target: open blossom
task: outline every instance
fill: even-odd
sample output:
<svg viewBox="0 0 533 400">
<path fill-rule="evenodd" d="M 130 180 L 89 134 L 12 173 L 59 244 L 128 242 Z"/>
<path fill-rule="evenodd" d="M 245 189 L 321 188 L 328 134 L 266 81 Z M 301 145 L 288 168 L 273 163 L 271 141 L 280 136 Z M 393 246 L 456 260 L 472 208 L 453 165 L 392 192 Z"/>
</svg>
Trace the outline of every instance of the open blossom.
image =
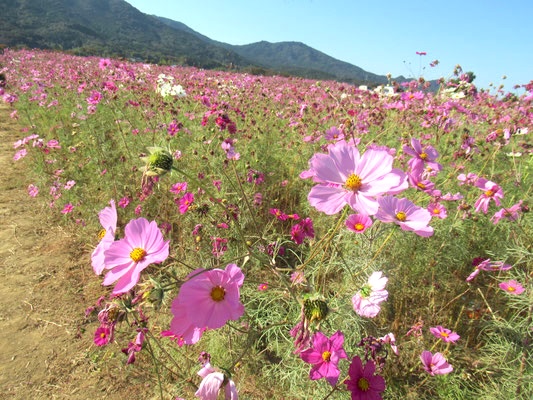
<svg viewBox="0 0 533 400">
<path fill-rule="evenodd" d="M 303 178 L 311 177 L 314 181 L 320 183 L 313 187 L 308 195 L 309 203 L 319 210 L 329 215 L 337 214 L 345 205 L 349 205 L 352 209 L 366 215 L 375 215 L 378 209 L 377 197 L 389 192 L 405 188 L 407 183 L 405 173 L 392 168 L 393 158 L 387 151 L 370 149 L 361 156 L 357 148 L 343 141 L 329 145 L 327 154 L 315 154 L 309 161 L 310 169 L 299 175 Z"/>
<path fill-rule="evenodd" d="M 305 218 L 297 224 L 291 228 L 291 239 L 297 244 L 302 244 L 305 238 L 307 237 L 312 239 L 315 236 L 313 224 L 311 218 Z"/>
<path fill-rule="evenodd" d="M 445 358 L 441 353 L 437 353 L 433 354 L 429 351 L 425 350 L 427 351 L 423 351 L 420 357 L 425 371 L 432 375 L 442 375 L 447 374 L 453 371 L 453 367 L 447 362 Z"/>
<path fill-rule="evenodd" d="M 518 219 L 522 208 L 522 199 L 519 202 L 508 208 L 502 208 L 494 214 L 491 220 L 493 224 L 497 224 L 501 219 L 506 219 L 510 221 L 514 221 Z"/>
<path fill-rule="evenodd" d="M 382 271 L 377 271 L 372 273 L 367 282 L 352 298 L 352 303 L 355 311 L 358 315 L 371 318 L 375 317 L 380 312 L 380 303 L 387 300 L 388 296 L 388 291 L 384 289 L 389 278 L 382 276 Z"/>
<path fill-rule="evenodd" d="M 217 329 L 225 325 L 228 320 L 238 320 L 244 312 L 244 307 L 240 301 L 240 289 L 244 280 L 244 275 L 239 267 L 234 264 L 228 264 L 224 270 L 218 269 L 207 270 L 198 269 L 189 274 L 188 279 L 181 287 L 178 295 L 174 300 L 171 307 L 174 317 L 171 323 L 170 330 L 178 336 L 183 336 L 186 344 L 192 344 L 199 340 L 204 329 Z"/>
<path fill-rule="evenodd" d="M 447 211 L 445 207 L 440 203 L 436 202 L 432 202 L 434 203 L 430 203 L 427 207 L 427 209 L 432 217 L 432 218 L 436 218 L 443 219 L 447 218 Z"/>
<path fill-rule="evenodd" d="M 503 290 L 509 293 L 509 294 L 518 295 L 524 292 L 526 290 L 525 289 L 520 283 L 515 280 L 508 280 L 510 281 L 506 281 L 499 284 L 499 287 Z"/>
<path fill-rule="evenodd" d="M 190 192 L 186 192 L 179 200 L 179 210 L 180 214 L 185 214 L 194 201 L 194 194 Z"/>
<path fill-rule="evenodd" d="M 97 328 L 94 334 L 94 339 L 93 341 L 96 346 L 103 346 L 109 343 L 111 336 L 111 331 L 109 327 L 104 324 L 103 324 L 98 328 Z"/>
<path fill-rule="evenodd" d="M 117 225 L 117 214 L 114 200 L 110 200 L 110 207 L 106 207 L 98 213 L 100 223 L 103 229 L 98 234 L 100 241 L 92 254 L 91 259 L 92 266 L 94 271 L 97 275 L 101 274 L 105 267 L 104 258 L 105 258 L 104 253 L 115 239 L 115 233 Z"/>
<path fill-rule="evenodd" d="M 483 190 L 482 195 L 478 198 L 475 204 L 475 211 L 477 212 L 481 211 L 486 214 L 488 210 L 489 203 L 491 199 L 499 206 L 501 205 L 501 200 L 504 196 L 503 191 L 501 187 L 495 183 L 487 180 L 483 178 L 479 178 L 474 185 Z"/>
<path fill-rule="evenodd" d="M 27 189 L 29 196 L 34 197 L 36 197 L 38 195 L 39 191 L 38 187 L 32 184 L 30 184 Z"/>
<path fill-rule="evenodd" d="M 376 218 L 381 221 L 388 223 L 393 222 L 400 226 L 402 230 L 408 231 L 412 231 L 420 236 L 427 237 L 431 236 L 433 233 L 433 228 L 428 225 L 432 217 L 428 210 L 418 207 L 406 198 L 401 199 L 391 196 L 385 196 L 378 199 L 379 209 L 376 214 Z"/>
<path fill-rule="evenodd" d="M 343 348 L 344 336 L 339 330 L 329 338 L 319 331 L 313 335 L 312 342 L 312 347 L 305 350 L 300 353 L 302 360 L 313 365 L 309 376 L 311 380 L 316 380 L 324 378 L 334 387 L 337 383 L 339 378 L 340 372 L 338 364 L 341 358 L 348 358 Z"/>
<path fill-rule="evenodd" d="M 411 140 L 411 146 L 403 145 L 403 152 L 413 157 L 408 161 L 409 166 L 414 169 L 416 165 L 426 165 L 434 171 L 438 171 L 442 170 L 442 165 L 435 161 L 438 157 L 438 153 L 431 145 L 422 146 L 421 142 L 417 139 L 413 138 Z"/>
<path fill-rule="evenodd" d="M 103 285 L 107 286 L 117 282 L 113 290 L 113 294 L 122 294 L 127 292 L 136 285 L 140 278 L 140 273 L 151 264 L 158 264 L 166 260 L 169 254 L 169 241 L 165 241 L 162 234 L 154 220 L 150 222 L 144 218 L 139 218 L 130 221 L 125 227 L 125 237 L 117 241 L 114 241 L 104 253 L 104 260 L 105 268 L 109 270 L 104 278 Z"/>
<path fill-rule="evenodd" d="M 72 212 L 74 208 L 74 206 L 70 203 L 66 203 L 62 211 L 60 212 L 63 214 L 67 214 Z"/>
<path fill-rule="evenodd" d="M 350 230 L 357 233 L 362 233 L 368 229 L 373 223 L 371 218 L 367 215 L 361 214 L 353 214 L 348 216 L 345 222 L 345 226 Z"/>
<path fill-rule="evenodd" d="M 447 343 L 453 343 L 457 341 L 460 337 L 456 332 L 452 332 L 452 331 L 439 325 L 440 326 L 432 327 L 430 328 L 430 332 L 437 338 L 442 340 Z"/>
<path fill-rule="evenodd" d="M 364 366 L 359 356 L 354 356 L 348 370 L 349 378 L 344 382 L 351 393 L 351 400 L 381 400 L 382 398 L 381 394 L 385 389 L 386 387 L 384 378 L 379 375 L 375 375 L 376 365 L 372 360 L 368 360 Z"/>
</svg>

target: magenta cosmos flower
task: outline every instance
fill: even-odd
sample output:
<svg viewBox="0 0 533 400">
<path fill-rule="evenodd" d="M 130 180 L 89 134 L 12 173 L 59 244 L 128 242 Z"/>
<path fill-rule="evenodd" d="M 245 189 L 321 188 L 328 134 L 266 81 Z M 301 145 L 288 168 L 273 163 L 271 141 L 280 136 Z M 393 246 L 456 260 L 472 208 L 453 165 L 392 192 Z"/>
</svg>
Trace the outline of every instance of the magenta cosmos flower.
<svg viewBox="0 0 533 400">
<path fill-rule="evenodd" d="M 371 318 L 375 317 L 380 312 L 380 303 L 387 300 L 388 296 L 388 291 L 384 289 L 389 278 L 382 276 L 382 271 L 377 271 L 372 273 L 367 282 L 352 298 L 352 303 L 355 311 L 358 315 Z"/>
<path fill-rule="evenodd" d="M 441 353 L 437 353 L 433 354 L 428 350 L 422 352 L 420 358 L 424 367 L 424 370 L 433 376 L 436 375 L 444 375 L 449 373 L 453 371 L 453 367 L 449 364 Z"/>
<path fill-rule="evenodd" d="M 524 292 L 525 290 L 523 286 L 518 282 L 515 280 L 508 280 L 510 281 L 506 281 L 499 284 L 499 287 L 509 293 L 509 294 L 518 295 Z"/>
<path fill-rule="evenodd" d="M 441 339 L 445 342 L 449 343 L 453 343 L 457 341 L 460 337 L 457 333 L 450 330 L 441 326 L 435 326 L 437 327 L 432 327 L 430 328 L 430 332 L 437 338 Z"/>
<path fill-rule="evenodd" d="M 386 196 L 378 199 L 379 209 L 376 214 L 376 218 L 381 221 L 387 223 L 393 222 L 400 226 L 403 231 L 412 231 L 420 236 L 427 237 L 431 236 L 433 233 L 433 228 L 427 225 L 431 220 L 431 215 L 427 209 L 420 208 L 407 199 L 398 199 L 392 196 Z"/>
<path fill-rule="evenodd" d="M 407 187 L 406 175 L 402 172 L 392 168 L 394 158 L 387 151 L 370 149 L 361 156 L 357 148 L 343 141 L 328 146 L 328 154 L 315 154 L 309 161 L 310 169 L 299 176 L 304 177 L 312 177 L 314 181 L 320 183 L 312 188 L 308 196 L 309 203 L 319 210 L 329 215 L 336 214 L 347 204 L 354 210 L 362 214 L 373 215 L 377 212 L 378 206 L 376 197 L 391 191 L 397 191 Z"/>
<path fill-rule="evenodd" d="M 244 312 L 244 307 L 240 301 L 240 289 L 244 280 L 244 275 L 239 267 L 234 264 L 228 264 L 224 270 L 218 269 L 207 270 L 198 269 L 187 275 L 189 279 L 181 286 L 178 296 L 173 302 L 171 307 L 174 317 L 171 323 L 170 330 L 178 336 L 183 336 L 185 343 L 192 344 L 199 340 L 203 328 L 216 329 L 225 325 L 228 320 L 238 320 Z"/>
<path fill-rule="evenodd" d="M 372 360 L 367 361 L 364 367 L 363 367 L 361 359 L 357 356 L 355 356 L 352 361 L 349 368 L 349 378 L 344 382 L 351 393 L 351 400 L 378 400 L 382 399 L 381 393 L 384 391 L 386 386 L 384 378 L 378 375 L 374 375 L 376 367 Z"/>
<path fill-rule="evenodd" d="M 150 222 L 144 218 L 132 220 L 125 226 L 125 237 L 112 243 L 106 251 L 104 260 L 105 268 L 110 270 L 106 275 L 103 282 L 104 286 L 111 285 L 113 282 L 118 281 L 113 290 L 113 294 L 121 294 L 125 293 L 135 286 L 139 280 L 141 271 L 148 267 L 151 263 L 161 263 L 169 256 L 169 241 L 165 241 L 162 234 L 155 221 Z"/>
<path fill-rule="evenodd" d="M 110 207 L 106 207 L 98 213 L 100 223 L 103 229 L 98 234 L 100 241 L 99 243 L 93 252 L 91 257 L 91 261 L 94 272 L 98 275 L 100 275 L 105 267 L 104 258 L 104 253 L 114 241 L 117 224 L 117 213 L 114 200 L 110 200 Z"/>
<path fill-rule="evenodd" d="M 313 365 L 309 375 L 311 380 L 317 380 L 324 377 L 332 386 L 336 385 L 339 379 L 340 371 L 338 367 L 338 363 L 341 358 L 348 358 L 343 348 L 344 336 L 339 330 L 329 338 L 319 331 L 313 335 L 312 342 L 312 347 L 301 352 L 300 355 L 303 361 Z"/>
</svg>

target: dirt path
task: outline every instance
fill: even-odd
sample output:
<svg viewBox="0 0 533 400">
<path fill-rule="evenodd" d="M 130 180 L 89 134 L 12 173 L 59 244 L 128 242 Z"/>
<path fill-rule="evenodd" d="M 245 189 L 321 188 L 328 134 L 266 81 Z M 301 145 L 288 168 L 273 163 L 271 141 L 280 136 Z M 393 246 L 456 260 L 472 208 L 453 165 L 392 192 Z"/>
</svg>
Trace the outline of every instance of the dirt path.
<svg viewBox="0 0 533 400">
<path fill-rule="evenodd" d="M 86 325 L 84 319 L 84 310 L 96 300 L 99 290 L 99 282 L 91 276 L 90 262 L 77 246 L 76 238 L 49 220 L 49 210 L 27 195 L 26 188 L 29 183 L 24 170 L 24 161 L 13 162 L 13 142 L 24 136 L 16 122 L 9 118 L 9 109 L 4 103 L 0 103 L 0 225 L 0 399 L 150 399 L 146 392 L 153 393 L 148 382 L 143 382 L 138 369 L 126 367 L 116 353 L 121 351 L 116 346 L 105 351 L 96 348 L 92 343 L 92 335 L 96 324 Z M 110 360 L 97 364 L 93 360 L 105 358 Z"/>
</svg>

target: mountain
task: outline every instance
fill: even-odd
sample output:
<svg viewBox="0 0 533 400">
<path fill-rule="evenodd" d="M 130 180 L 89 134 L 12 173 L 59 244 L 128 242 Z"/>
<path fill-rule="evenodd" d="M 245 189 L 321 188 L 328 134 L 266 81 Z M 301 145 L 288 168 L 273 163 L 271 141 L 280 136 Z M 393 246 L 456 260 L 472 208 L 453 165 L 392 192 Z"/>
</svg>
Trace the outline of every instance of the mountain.
<svg viewBox="0 0 533 400">
<path fill-rule="evenodd" d="M 152 63 L 187 65 L 211 69 L 230 69 L 258 74 L 270 74 L 287 75 L 324 80 L 329 79 L 358 84 L 374 85 L 387 83 L 387 77 L 371 73 L 351 64 L 338 60 L 299 42 L 270 43 L 265 41 L 244 45 L 233 45 L 216 41 L 195 31 L 182 23 L 165 18 L 144 14 L 123 0 L 3 0 L 0 9 L 0 47 L 23 47 L 59 50 L 81 55 L 96 55 L 104 57 L 124 57 Z M 400 76 L 397 81 L 405 81 Z"/>
<path fill-rule="evenodd" d="M 75 54 L 86 55 L 115 56 L 134 58 L 156 63 L 169 63 L 200 66 L 206 68 L 224 68 L 230 64 L 247 66 L 252 64 L 232 51 L 206 42 L 195 35 L 182 30 L 173 29 L 158 19 L 140 12 L 123 0 L 2 0 L 0 16 L 0 44 L 10 47 L 19 46 L 69 51 Z"/>
</svg>

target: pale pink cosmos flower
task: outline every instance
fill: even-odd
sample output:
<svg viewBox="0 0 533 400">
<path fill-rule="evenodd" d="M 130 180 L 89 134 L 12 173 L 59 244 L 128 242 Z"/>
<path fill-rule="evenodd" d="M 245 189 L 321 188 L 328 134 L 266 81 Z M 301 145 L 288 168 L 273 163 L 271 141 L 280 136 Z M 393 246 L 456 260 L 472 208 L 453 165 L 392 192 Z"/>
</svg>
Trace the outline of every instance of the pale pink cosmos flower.
<svg viewBox="0 0 533 400">
<path fill-rule="evenodd" d="M 348 358 L 343 348 L 344 337 L 342 332 L 338 331 L 329 338 L 319 331 L 312 336 L 312 347 L 300 352 L 301 359 L 305 362 L 313 365 L 310 372 L 309 376 L 311 380 L 317 380 L 323 378 L 334 387 L 337 383 L 339 378 L 340 372 L 338 365 L 341 358 Z"/>
<path fill-rule="evenodd" d="M 27 149 L 24 148 L 16 152 L 13 158 L 14 161 L 18 161 L 19 159 L 24 158 L 27 154 Z"/>
<path fill-rule="evenodd" d="M 518 203 L 508 208 L 502 208 L 492 216 L 491 221 L 495 224 L 499 223 L 500 220 L 505 219 L 510 221 L 514 221 L 518 219 L 520 215 L 521 210 L 522 210 L 521 206 L 523 201 L 521 199 Z"/>
<path fill-rule="evenodd" d="M 117 212 L 113 198 L 110 202 L 110 206 L 103 209 L 98 213 L 100 223 L 103 229 L 98 234 L 100 241 L 91 256 L 91 263 L 94 271 L 97 275 L 101 274 L 105 267 L 104 258 L 105 258 L 104 253 L 114 241 L 117 224 Z"/>
<path fill-rule="evenodd" d="M 188 184 L 187 182 L 178 182 L 174 184 L 173 184 L 170 189 L 169 191 L 172 193 L 177 195 L 181 193 L 181 192 L 185 192 L 187 190 Z"/>
<path fill-rule="evenodd" d="M 515 280 L 508 280 L 510 281 L 501 282 L 499 285 L 500 288 L 510 294 L 514 295 L 518 295 L 522 294 L 525 290 L 525 289 L 520 283 Z"/>
<path fill-rule="evenodd" d="M 203 379 L 194 395 L 202 400 L 217 400 L 218 398 L 219 392 L 224 384 L 224 400 L 238 400 L 238 393 L 234 382 L 229 377 L 225 377 L 223 373 L 218 371 L 207 362 L 198 373 Z"/>
<path fill-rule="evenodd" d="M 135 286 L 140 278 L 140 273 L 151 264 L 158 264 L 166 260 L 169 254 L 169 241 L 165 241 L 162 234 L 154 220 L 150 222 L 144 218 L 140 218 L 129 221 L 125 228 L 125 237 L 117 241 L 114 241 L 104 253 L 104 260 L 105 268 L 109 270 L 104 278 L 103 285 L 107 286 L 117 282 L 113 290 L 113 294 L 122 294 L 127 292 Z"/>
<path fill-rule="evenodd" d="M 353 214 L 348 216 L 345 222 L 345 226 L 350 230 L 356 233 L 362 233 L 366 231 L 373 223 L 371 218 L 367 215 L 361 214 Z"/>
<path fill-rule="evenodd" d="M 238 320 L 244 312 L 244 307 L 240 301 L 240 289 L 244 280 L 244 275 L 239 267 L 235 264 L 228 264 L 224 270 L 216 269 L 208 270 L 198 269 L 189 274 L 188 279 L 181 287 L 178 295 L 172 304 L 172 311 L 174 318 L 171 324 L 171 330 L 177 335 L 183 335 L 182 326 L 191 331 L 202 328 L 217 329 L 225 325 L 228 320 Z"/>
<path fill-rule="evenodd" d="M 388 296 L 388 292 L 385 288 L 388 278 L 382 275 L 382 271 L 377 271 L 372 273 L 367 282 L 352 298 L 352 304 L 356 313 L 361 316 L 371 318 L 375 317 L 380 312 L 380 303 L 387 300 Z"/>
<path fill-rule="evenodd" d="M 387 151 L 370 149 L 361 156 L 357 148 L 343 141 L 328 146 L 328 154 L 315 154 L 309 161 L 310 169 L 299 176 L 304 177 L 311 177 L 314 181 L 320 183 L 312 188 L 308 196 L 308 200 L 312 206 L 329 215 L 337 214 L 345 205 L 349 205 L 352 209 L 362 214 L 375 215 L 378 209 L 377 197 L 399 187 L 403 188 L 406 178 L 404 173 L 392 168 L 394 158 Z"/>
<path fill-rule="evenodd" d="M 470 282 L 479 274 L 481 270 L 490 272 L 499 271 L 504 271 L 508 270 L 512 268 L 512 266 L 501 261 L 494 261 L 494 262 L 489 259 L 485 259 L 473 265 L 475 266 L 475 270 L 466 278 L 466 282 Z"/>
<path fill-rule="evenodd" d="M 429 351 L 426 350 L 422 352 L 420 357 L 425 371 L 433 376 L 438 375 L 444 375 L 449 373 L 453 371 L 453 367 L 447 362 L 445 358 L 441 353 L 437 353 L 433 354 Z"/>
<path fill-rule="evenodd" d="M 433 202 L 428 205 L 427 209 L 432 217 L 432 218 L 436 218 L 443 219 L 447 218 L 447 211 L 445 207 L 440 203 L 436 202 Z"/>
<path fill-rule="evenodd" d="M 385 379 L 379 375 L 375 375 L 376 365 L 372 360 L 368 360 L 364 366 L 359 356 L 354 356 L 348 370 L 349 378 L 344 382 L 351 393 L 351 400 L 381 400 L 382 398 L 381 393 L 386 389 Z"/>
<path fill-rule="evenodd" d="M 503 191 L 501 187 L 495 183 L 487 180 L 483 178 L 479 178 L 474 185 L 483 190 L 483 194 L 478 198 L 475 204 L 475 211 L 477 212 L 481 211 L 486 214 L 488 210 L 489 203 L 491 199 L 494 200 L 495 204 L 499 206 L 501 205 L 501 200 L 504 196 Z"/>
<path fill-rule="evenodd" d="M 452 331 L 439 325 L 440 326 L 432 327 L 430 329 L 431 334 L 437 338 L 442 340 L 447 343 L 453 343 L 457 341 L 460 337 L 456 332 L 452 332 Z"/>
<path fill-rule="evenodd" d="M 28 193 L 28 195 L 32 197 L 36 197 L 38 195 L 39 191 L 38 187 L 32 184 L 30 184 L 27 189 Z"/>
<path fill-rule="evenodd" d="M 385 196 L 378 199 L 379 209 L 376 214 L 376 219 L 386 223 L 396 223 L 403 231 L 412 231 L 420 236 L 427 237 L 433 235 L 433 228 L 428 225 L 432 217 L 428 210 L 418 207 L 406 198 L 401 199 L 391 196 Z"/>
<path fill-rule="evenodd" d="M 395 335 L 391 332 L 378 339 L 379 340 L 383 341 L 383 343 L 386 343 L 390 345 L 392 350 L 394 354 L 398 356 L 399 355 L 399 351 L 397 346 L 396 344 Z"/>
</svg>

